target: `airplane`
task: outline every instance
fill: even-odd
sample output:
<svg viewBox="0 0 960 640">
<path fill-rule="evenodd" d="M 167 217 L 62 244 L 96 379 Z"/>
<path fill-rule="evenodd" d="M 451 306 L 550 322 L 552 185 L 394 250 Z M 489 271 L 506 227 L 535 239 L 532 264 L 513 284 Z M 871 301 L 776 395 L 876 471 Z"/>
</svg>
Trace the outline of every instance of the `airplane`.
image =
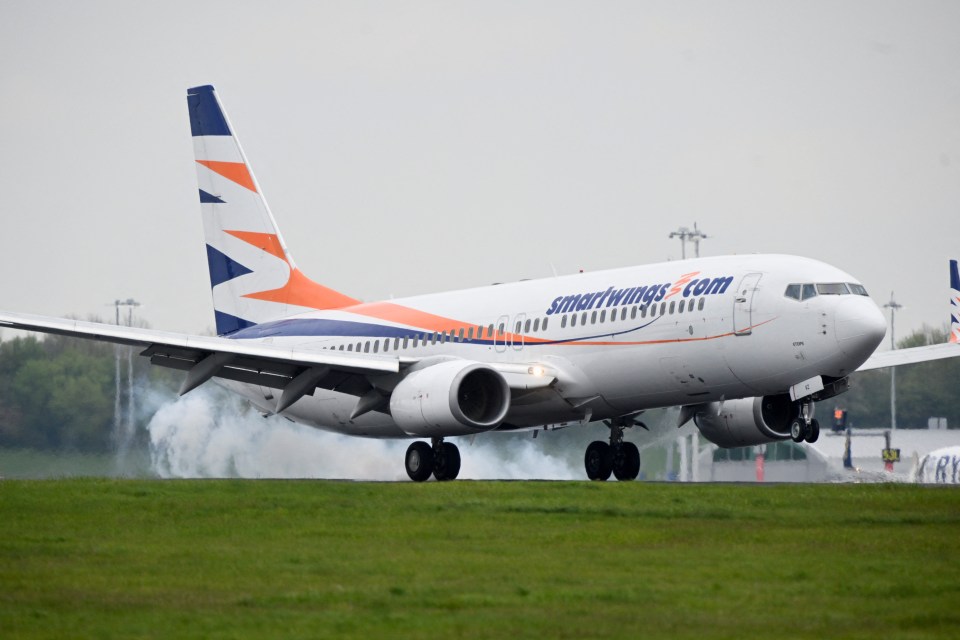
<svg viewBox="0 0 960 640">
<path fill-rule="evenodd" d="M 532 280 L 367 303 L 308 278 L 296 265 L 213 86 L 189 88 L 187 96 L 217 336 L 200 336 L 0 311 L 0 326 L 136 346 L 152 364 L 185 371 L 181 396 L 213 378 L 263 411 L 323 430 L 369 438 L 416 438 L 405 454 L 405 470 L 413 481 L 456 479 L 460 469 L 460 451 L 448 438 L 489 432 L 554 428 L 603 420 L 609 428 L 609 439 L 591 442 L 584 455 L 585 474 L 592 480 L 634 480 L 640 473 L 638 446 L 624 439 L 624 429 L 644 426 L 639 416 L 651 408 L 680 406 L 678 427 L 692 420 L 706 439 L 726 448 L 786 440 L 814 442 L 820 434 L 813 404 L 845 391 L 855 371 L 960 355 L 960 347 L 950 344 L 873 354 L 886 332 L 886 319 L 858 280 L 842 270 L 811 258 L 785 255 L 741 255 L 699 258 Z M 953 262 L 952 285 L 960 287 Z"/>
</svg>

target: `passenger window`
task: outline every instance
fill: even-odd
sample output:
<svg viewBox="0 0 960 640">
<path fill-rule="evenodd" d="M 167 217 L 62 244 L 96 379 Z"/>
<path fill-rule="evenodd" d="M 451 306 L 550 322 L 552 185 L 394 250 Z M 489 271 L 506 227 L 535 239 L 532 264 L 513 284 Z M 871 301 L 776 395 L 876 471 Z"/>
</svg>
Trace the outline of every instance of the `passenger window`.
<svg viewBox="0 0 960 640">
<path fill-rule="evenodd" d="M 505 335 L 505 324 L 503 323 L 502 322 L 499 326 L 498 330 L 502 337 L 503 336 Z"/>
<path fill-rule="evenodd" d="M 561 317 L 561 328 L 566 328 L 567 321 L 567 317 L 568 316 L 564 315 L 562 316 Z"/>
<path fill-rule="evenodd" d="M 539 329 L 540 319 L 536 318 L 534 321 L 533 326 L 533 331 L 538 333 Z"/>
<path fill-rule="evenodd" d="M 542 330 L 545 331 L 547 330 L 548 324 L 548 318 L 544 318 L 543 321 L 542 326 Z"/>
<path fill-rule="evenodd" d="M 587 324 L 587 320 L 588 314 L 587 312 L 583 312 L 581 316 L 581 325 L 584 326 Z"/>
<path fill-rule="evenodd" d="M 344 350 L 344 345 L 341 344 L 339 347 L 339 350 L 342 351 Z"/>
<path fill-rule="evenodd" d="M 577 325 L 577 314 L 572 314 L 571 317 L 571 326 L 574 327 Z"/>
<path fill-rule="evenodd" d="M 347 351 L 353 352 L 353 346 L 354 345 L 351 344 L 347 345 Z"/>
<path fill-rule="evenodd" d="M 489 324 L 487 334 L 488 338 L 493 338 L 494 334 L 494 324 Z M 501 332 L 502 330 L 503 326 L 501 324 Z"/>
<path fill-rule="evenodd" d="M 403 349 L 407 349 L 408 347 L 408 338 L 406 335 L 403 339 L 402 343 L 402 347 Z"/>
<path fill-rule="evenodd" d="M 685 308 L 685 300 L 681 300 L 678 307 L 678 313 L 683 313 Z"/>
<path fill-rule="evenodd" d="M 660 315 L 662 316 L 666 314 L 666 308 L 667 304 L 668 303 L 664 302 L 661 304 L 660 311 Z"/>
<path fill-rule="evenodd" d="M 591 315 L 591 324 L 596 324 L 597 320 L 597 312 L 595 311 L 593 311 Z"/>
<path fill-rule="evenodd" d="M 528 319 L 525 321 L 524 328 L 524 333 L 530 333 L 532 320 Z"/>
<path fill-rule="evenodd" d="M 376 340 L 374 343 L 373 348 L 373 352 L 376 353 L 379 351 L 379 340 Z"/>
<path fill-rule="evenodd" d="M 669 314 L 671 314 L 671 316 L 674 312 L 675 306 L 675 301 L 671 301 L 669 304 Z"/>
<path fill-rule="evenodd" d="M 474 328 L 470 327 L 467 332 L 467 339 L 468 341 L 472 341 L 474 337 Z"/>
<path fill-rule="evenodd" d="M 627 309 L 628 308 L 624 307 L 621 312 L 621 321 L 625 321 L 626 319 L 627 313 Z M 634 318 L 636 313 L 634 310 Z"/>
<path fill-rule="evenodd" d="M 801 284 L 789 284 L 786 288 L 784 295 L 788 298 L 794 299 L 799 301 L 801 298 Z"/>
<path fill-rule="evenodd" d="M 702 298 L 699 300 L 698 309 L 699 310 L 703 311 L 702 310 L 704 309 L 705 299 L 706 298 Z"/>
<path fill-rule="evenodd" d="M 457 335 L 457 341 L 459 342 L 463 342 L 464 336 L 464 331 L 466 331 L 462 328 L 458 330 Z"/>
<path fill-rule="evenodd" d="M 369 353 L 370 349 L 370 342 L 368 341 L 364 343 L 364 353 Z"/>
<path fill-rule="evenodd" d="M 605 320 L 605 315 L 606 317 L 605 310 L 601 310 L 599 318 L 599 320 L 602 324 Z"/>
<path fill-rule="evenodd" d="M 815 285 L 811 284 L 802 284 L 802 290 L 801 299 L 806 300 L 815 297 L 817 294 L 816 290 Z"/>
</svg>

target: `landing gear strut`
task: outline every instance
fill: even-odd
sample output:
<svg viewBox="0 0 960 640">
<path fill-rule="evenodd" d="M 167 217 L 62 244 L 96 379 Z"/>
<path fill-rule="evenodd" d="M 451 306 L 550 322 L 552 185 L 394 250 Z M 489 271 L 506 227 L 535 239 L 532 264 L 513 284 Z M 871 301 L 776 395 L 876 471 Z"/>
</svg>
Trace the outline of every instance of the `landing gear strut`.
<svg viewBox="0 0 960 640">
<path fill-rule="evenodd" d="M 412 443 L 407 450 L 405 458 L 405 465 L 408 476 L 415 482 L 422 482 L 427 480 L 432 474 L 437 481 L 453 480 L 459 475 L 461 461 L 459 449 L 453 444 L 444 442 L 442 438 L 432 438 L 432 445 L 420 441 Z"/>
<path fill-rule="evenodd" d="M 641 423 L 635 423 L 632 417 L 627 419 L 621 418 L 607 422 L 610 432 L 609 444 L 601 441 L 594 441 L 588 447 L 585 454 L 585 467 L 587 475 L 590 480 L 606 481 L 612 473 L 619 480 L 623 481 L 636 479 L 639 475 L 640 465 L 640 456 L 638 448 L 633 443 L 623 441 L 623 429 L 635 425 L 646 427 Z"/>
<path fill-rule="evenodd" d="M 813 401 L 808 398 L 799 401 L 799 415 L 792 420 L 790 424 L 790 437 L 796 443 L 806 442 L 811 443 L 816 442 L 819 437 L 820 429 L 819 422 L 813 417 L 813 409 L 814 405 Z"/>
</svg>

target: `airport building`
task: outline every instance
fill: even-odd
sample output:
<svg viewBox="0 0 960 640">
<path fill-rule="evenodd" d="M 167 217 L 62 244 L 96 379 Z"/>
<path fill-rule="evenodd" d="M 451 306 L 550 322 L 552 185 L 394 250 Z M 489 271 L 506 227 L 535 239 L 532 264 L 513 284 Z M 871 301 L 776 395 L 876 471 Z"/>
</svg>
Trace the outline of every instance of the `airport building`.
<svg viewBox="0 0 960 640">
<path fill-rule="evenodd" d="M 899 451 L 899 461 L 890 463 L 891 471 L 882 455 L 886 447 L 886 429 L 853 429 L 849 441 L 849 457 L 847 453 L 847 437 L 845 433 L 837 433 L 825 430 L 815 444 L 797 444 L 789 440 L 753 447 L 722 449 L 711 444 L 700 445 L 696 469 L 685 473 L 681 470 L 680 479 L 723 482 L 796 482 L 913 481 L 921 460 L 932 451 L 960 445 L 960 430 L 932 429 L 900 429 L 890 432 L 890 449 Z"/>
</svg>

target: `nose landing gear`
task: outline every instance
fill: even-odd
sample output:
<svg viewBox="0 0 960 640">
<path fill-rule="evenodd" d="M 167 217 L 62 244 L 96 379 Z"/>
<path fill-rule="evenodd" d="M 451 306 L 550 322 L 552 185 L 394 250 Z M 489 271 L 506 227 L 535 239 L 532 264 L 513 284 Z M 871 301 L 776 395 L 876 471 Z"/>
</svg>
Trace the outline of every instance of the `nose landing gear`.
<svg viewBox="0 0 960 640">
<path fill-rule="evenodd" d="M 813 417 L 813 401 L 808 399 L 799 401 L 799 415 L 792 420 L 790 424 L 790 437 L 796 443 L 806 442 L 811 443 L 816 442 L 819 437 L 820 429 L 819 422 Z"/>
</svg>

